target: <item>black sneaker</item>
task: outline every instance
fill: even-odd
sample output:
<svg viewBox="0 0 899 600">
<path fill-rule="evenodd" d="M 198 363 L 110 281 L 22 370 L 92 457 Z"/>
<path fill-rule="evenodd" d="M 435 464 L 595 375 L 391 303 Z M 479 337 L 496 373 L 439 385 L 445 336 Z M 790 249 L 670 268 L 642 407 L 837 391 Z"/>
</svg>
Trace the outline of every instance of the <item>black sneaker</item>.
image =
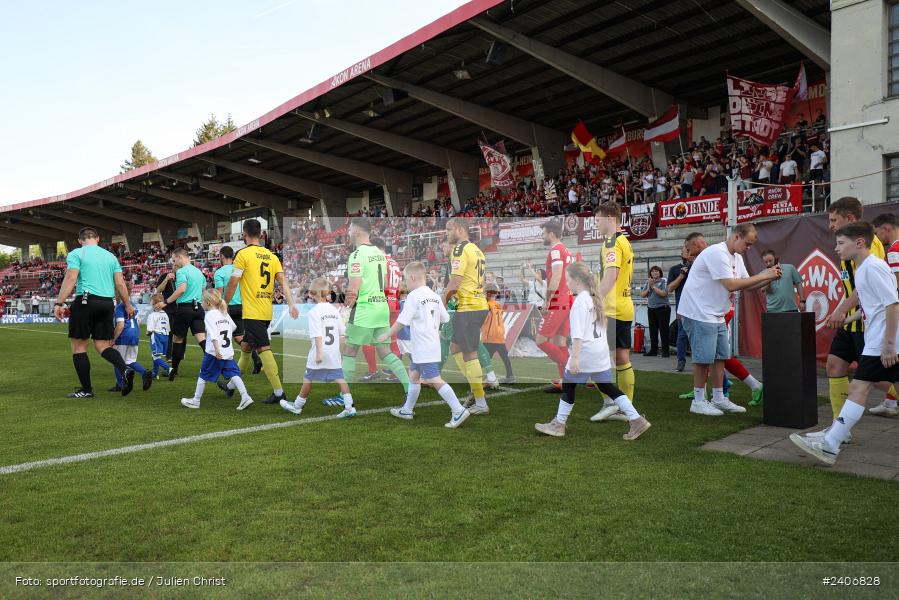
<svg viewBox="0 0 899 600">
<path fill-rule="evenodd" d="M 87 391 L 83 389 L 79 389 L 72 393 L 66 395 L 67 398 L 91 398 L 95 397 L 94 393 L 90 391 Z"/>
<path fill-rule="evenodd" d="M 128 395 L 133 389 L 135 372 L 132 368 L 127 368 L 122 375 L 122 383 L 121 396 L 124 397 Z"/>
<path fill-rule="evenodd" d="M 177 369 L 173 368 L 169 370 L 168 376 L 168 380 L 173 382 L 177 375 Z"/>
<path fill-rule="evenodd" d="M 109 392 L 121 392 L 121 389 L 123 389 L 119 386 L 117 385 L 112 387 L 107 390 Z"/>
<path fill-rule="evenodd" d="M 259 362 L 254 363 L 254 367 L 252 372 L 253 376 L 258 374 L 262 371 L 263 367 L 263 363 L 261 361 Z"/>
<path fill-rule="evenodd" d="M 149 371 L 145 371 L 142 377 L 142 387 L 143 391 L 149 390 L 153 382 L 153 374 Z"/>
<path fill-rule="evenodd" d="M 231 398 L 234 394 L 236 390 L 234 389 L 229 389 L 227 386 L 227 382 L 223 380 L 217 381 L 217 386 L 225 393 L 226 397 Z"/>
<path fill-rule="evenodd" d="M 561 379 L 557 379 L 552 381 L 550 385 L 544 388 L 544 393 L 554 393 L 556 394 L 561 393 L 562 389 L 561 384 Z"/>
<path fill-rule="evenodd" d="M 371 382 L 376 380 L 380 378 L 381 374 L 380 372 L 376 371 L 367 373 L 358 379 L 362 382 Z"/>
<path fill-rule="evenodd" d="M 267 404 L 276 404 L 283 400 L 287 400 L 286 392 L 281 394 L 282 395 L 278 395 L 273 392 L 269 397 L 262 401 L 262 403 Z"/>
</svg>

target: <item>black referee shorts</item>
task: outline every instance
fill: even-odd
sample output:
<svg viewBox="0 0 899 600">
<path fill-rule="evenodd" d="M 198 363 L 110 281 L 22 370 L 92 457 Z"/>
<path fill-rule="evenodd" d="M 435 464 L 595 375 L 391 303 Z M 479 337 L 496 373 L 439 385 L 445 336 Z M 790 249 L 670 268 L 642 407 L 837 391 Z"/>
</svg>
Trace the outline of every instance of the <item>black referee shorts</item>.
<svg viewBox="0 0 899 600">
<path fill-rule="evenodd" d="M 829 353 L 849 363 L 858 361 L 862 354 L 864 347 L 864 332 L 851 332 L 841 327 L 836 333 L 833 339 Z"/>
<path fill-rule="evenodd" d="M 233 334 L 235 338 L 244 336 L 244 330 L 242 312 L 242 304 L 235 304 L 233 305 L 228 305 L 228 313 L 235 324 L 235 330 Z"/>
<path fill-rule="evenodd" d="M 186 302 L 182 303 L 177 303 L 171 326 L 172 335 L 183 339 L 187 335 L 188 329 L 194 335 L 205 333 L 205 312 L 199 302 Z"/>
<path fill-rule="evenodd" d="M 488 310 L 479 310 L 477 311 L 456 311 L 452 321 L 453 331 L 452 342 L 456 344 L 462 353 L 476 352 L 480 341 L 481 329 L 486 319 Z"/>
<path fill-rule="evenodd" d="M 87 296 L 86 304 L 82 296 L 76 296 L 75 300 L 70 307 L 70 315 L 68 325 L 68 337 L 74 339 L 112 340 L 114 336 L 114 304 L 112 298 L 93 296 Z"/>
</svg>

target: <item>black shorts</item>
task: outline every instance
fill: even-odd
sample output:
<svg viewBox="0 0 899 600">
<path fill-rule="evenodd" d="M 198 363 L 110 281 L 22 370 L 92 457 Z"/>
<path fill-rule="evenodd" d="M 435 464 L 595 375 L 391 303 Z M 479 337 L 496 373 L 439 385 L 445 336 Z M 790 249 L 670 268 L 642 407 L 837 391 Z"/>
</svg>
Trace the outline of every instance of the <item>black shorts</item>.
<svg viewBox="0 0 899 600">
<path fill-rule="evenodd" d="M 823 169 L 810 169 L 809 174 L 809 180 L 812 181 L 819 181 L 817 182 L 823 181 Z"/>
<path fill-rule="evenodd" d="M 477 352 L 480 341 L 481 329 L 486 319 L 488 310 L 479 310 L 477 311 L 470 311 L 456 312 L 453 318 L 453 331 L 452 342 L 456 344 L 462 353 Z"/>
<path fill-rule="evenodd" d="M 70 308 L 70 315 L 68 325 L 69 332 L 68 337 L 74 339 L 112 340 L 114 336 L 114 304 L 112 298 L 89 296 L 85 305 L 82 296 L 77 296 Z"/>
<path fill-rule="evenodd" d="M 881 382 L 888 382 L 892 384 L 899 382 L 899 364 L 889 368 L 884 367 L 882 362 L 880 356 L 871 356 L 861 355 L 858 360 L 858 365 L 853 377 L 854 380 L 876 383 Z"/>
<path fill-rule="evenodd" d="M 205 313 L 200 303 L 188 302 L 176 304 L 174 315 L 171 325 L 171 331 L 172 335 L 183 339 L 187 334 L 189 329 L 193 335 L 205 333 Z"/>
<path fill-rule="evenodd" d="M 228 305 L 228 313 L 235 324 L 235 330 L 233 334 L 234 339 L 235 338 L 244 336 L 244 330 L 242 312 L 242 304 L 236 304 L 232 305 Z"/>
<path fill-rule="evenodd" d="M 618 320 L 613 318 L 608 318 L 607 331 L 610 337 L 614 336 L 616 349 L 630 349 L 632 345 L 631 340 L 631 322 Z"/>
<path fill-rule="evenodd" d="M 256 349 L 270 346 L 271 344 L 268 333 L 268 328 L 270 324 L 269 320 L 242 319 L 243 329 L 243 342 L 249 344 L 252 348 Z"/>
<path fill-rule="evenodd" d="M 832 341 L 829 353 L 843 360 L 848 363 L 856 362 L 861 357 L 864 346 L 864 332 L 850 332 L 841 327 L 836 333 Z"/>
</svg>

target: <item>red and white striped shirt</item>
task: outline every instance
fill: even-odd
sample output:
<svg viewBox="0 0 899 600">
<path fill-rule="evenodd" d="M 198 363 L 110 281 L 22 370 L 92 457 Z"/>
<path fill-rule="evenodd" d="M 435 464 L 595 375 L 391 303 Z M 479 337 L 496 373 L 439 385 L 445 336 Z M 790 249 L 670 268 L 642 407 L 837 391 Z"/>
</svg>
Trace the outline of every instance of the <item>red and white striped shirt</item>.
<svg viewBox="0 0 899 600">
<path fill-rule="evenodd" d="M 385 296 L 390 300 L 397 300 L 399 296 L 399 292 L 402 280 L 402 271 L 396 260 L 387 254 L 386 258 L 387 264 L 387 274 L 384 289 Z"/>
<path fill-rule="evenodd" d="M 899 239 L 888 248 L 886 255 L 886 260 L 891 270 L 894 274 L 899 273 Z"/>
</svg>

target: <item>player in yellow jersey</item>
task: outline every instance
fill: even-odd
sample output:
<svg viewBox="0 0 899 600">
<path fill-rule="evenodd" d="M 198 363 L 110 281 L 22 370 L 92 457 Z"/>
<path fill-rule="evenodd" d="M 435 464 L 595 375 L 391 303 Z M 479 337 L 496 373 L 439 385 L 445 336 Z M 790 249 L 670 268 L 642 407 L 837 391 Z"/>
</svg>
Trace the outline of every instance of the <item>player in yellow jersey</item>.
<svg viewBox="0 0 899 600">
<path fill-rule="evenodd" d="M 607 318 L 608 340 L 615 339 L 615 372 L 618 386 L 629 398 L 634 399 L 635 376 L 630 360 L 631 336 L 631 328 L 635 313 L 631 292 L 631 285 L 633 276 L 634 258 L 632 248 L 621 228 L 621 207 L 615 202 L 606 202 L 597 207 L 595 213 L 596 229 L 607 238 L 601 247 L 599 295 L 604 298 L 604 305 Z M 604 398 L 604 407 L 590 419 L 595 422 L 606 420 L 627 420 L 616 405 L 610 398 Z"/>
<path fill-rule="evenodd" d="M 826 365 L 826 370 L 829 383 L 829 393 L 834 419 L 838 417 L 848 396 L 849 384 L 848 373 L 850 364 L 857 361 L 862 354 L 864 346 L 864 323 L 861 319 L 846 323 L 846 320 L 858 310 L 859 301 L 855 285 L 855 262 L 842 260 L 840 264 L 842 281 L 845 293 L 842 301 L 826 320 L 827 326 L 837 330 L 832 342 Z M 862 220 L 862 206 L 860 201 L 853 197 L 844 197 L 832 203 L 828 208 L 829 230 L 834 232 L 849 223 Z M 870 254 L 885 259 L 884 247 L 876 235 L 872 242 Z M 895 389 L 880 385 L 878 389 L 889 389 L 890 397 L 895 397 Z M 824 435 L 826 430 L 811 435 Z"/>
<path fill-rule="evenodd" d="M 248 219 L 243 226 L 244 241 L 247 245 L 235 254 L 232 272 L 225 291 L 225 302 L 231 302 L 239 283 L 243 313 L 244 336 L 241 342 L 242 355 L 237 363 L 243 374 L 253 369 L 252 353 L 255 349 L 263 365 L 263 372 L 273 388 L 273 393 L 262 403 L 275 404 L 286 397 L 279 376 L 278 365 L 271 351 L 271 344 L 268 334 L 268 328 L 272 319 L 272 301 L 276 281 L 280 287 L 288 304 L 290 317 L 297 319 L 299 314 L 290 289 L 286 283 L 280 261 L 277 256 L 260 244 L 261 224 L 257 219 Z"/>
<path fill-rule="evenodd" d="M 478 246 L 469 240 L 469 225 L 466 219 L 457 217 L 449 220 L 446 225 L 447 241 L 453 245 L 450 260 L 450 280 L 444 291 L 443 300 L 447 305 L 455 295 L 457 301 L 453 323 L 453 332 L 450 350 L 460 370 L 466 378 L 470 386 L 473 398 L 471 403 L 466 405 L 472 415 L 489 414 L 489 408 L 486 402 L 482 380 L 483 374 L 477 355 L 482 325 L 486 319 L 488 308 L 484 288 L 486 268 L 485 256 Z"/>
</svg>

